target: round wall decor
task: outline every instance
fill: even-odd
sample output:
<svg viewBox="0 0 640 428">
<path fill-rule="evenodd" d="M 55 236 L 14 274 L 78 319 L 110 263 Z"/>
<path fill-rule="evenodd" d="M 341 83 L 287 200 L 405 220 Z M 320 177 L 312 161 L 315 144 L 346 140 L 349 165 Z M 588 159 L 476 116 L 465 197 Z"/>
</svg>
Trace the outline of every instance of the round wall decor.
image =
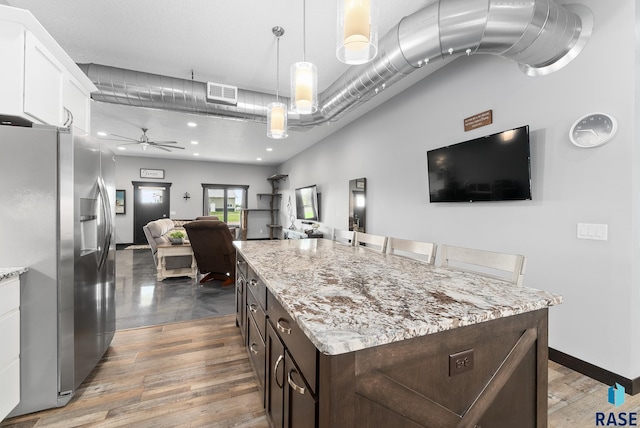
<svg viewBox="0 0 640 428">
<path fill-rule="evenodd" d="M 569 137 L 572 143 L 577 146 L 583 148 L 588 148 L 600 146 L 611 140 L 617 131 L 617 122 L 613 116 L 605 113 L 590 113 L 578 119 L 571 127 L 569 133 Z"/>
</svg>

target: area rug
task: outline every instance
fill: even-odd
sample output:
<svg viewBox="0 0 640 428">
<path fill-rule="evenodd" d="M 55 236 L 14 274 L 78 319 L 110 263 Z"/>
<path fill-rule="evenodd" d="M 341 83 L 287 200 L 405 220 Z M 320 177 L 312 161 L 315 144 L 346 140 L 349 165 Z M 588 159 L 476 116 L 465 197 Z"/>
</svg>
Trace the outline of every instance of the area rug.
<svg viewBox="0 0 640 428">
<path fill-rule="evenodd" d="M 131 250 L 146 249 L 150 249 L 150 246 L 148 245 L 131 245 L 124 248 L 126 250 Z"/>
</svg>

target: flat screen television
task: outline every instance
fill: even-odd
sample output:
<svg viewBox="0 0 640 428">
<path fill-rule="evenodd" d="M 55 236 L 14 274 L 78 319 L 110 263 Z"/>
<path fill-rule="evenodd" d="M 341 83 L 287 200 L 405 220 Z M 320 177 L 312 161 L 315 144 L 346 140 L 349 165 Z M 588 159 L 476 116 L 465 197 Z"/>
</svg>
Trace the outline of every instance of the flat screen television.
<svg viewBox="0 0 640 428">
<path fill-rule="evenodd" d="M 531 186 L 529 127 L 523 126 L 517 128 L 432 150 L 427 151 L 428 175 L 430 202 L 464 202 L 485 201 L 532 200 Z"/>
<path fill-rule="evenodd" d="M 319 221 L 319 210 L 317 186 L 314 185 L 304 187 L 295 189 L 296 209 L 296 218 L 300 220 L 313 221 Z"/>
</svg>

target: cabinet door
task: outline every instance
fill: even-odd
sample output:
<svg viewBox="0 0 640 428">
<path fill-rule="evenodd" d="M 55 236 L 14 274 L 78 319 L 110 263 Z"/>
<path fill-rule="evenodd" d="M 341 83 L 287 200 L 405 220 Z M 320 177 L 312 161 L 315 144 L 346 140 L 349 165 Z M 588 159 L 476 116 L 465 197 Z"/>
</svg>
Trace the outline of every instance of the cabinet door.
<svg viewBox="0 0 640 428">
<path fill-rule="evenodd" d="M 42 43 L 37 40 L 31 33 L 27 31 L 25 42 L 24 99 L 24 112 L 45 124 L 58 126 L 62 125 L 62 108 L 63 104 L 62 100 L 64 68 L 53 56 Z"/>
<path fill-rule="evenodd" d="M 275 332 L 270 323 L 267 323 L 267 329 L 266 390 L 266 411 L 274 427 L 278 428 L 282 428 L 284 423 L 284 416 L 283 412 L 284 400 L 285 368 L 285 355 L 284 346 Z"/>
<path fill-rule="evenodd" d="M 285 349 L 285 395 L 284 400 L 285 404 L 284 415 L 285 415 L 284 426 L 288 428 L 311 428 L 316 426 L 317 410 L 317 403 L 299 370 L 295 365 L 289 353 Z"/>
<path fill-rule="evenodd" d="M 264 400 L 265 395 L 264 391 L 265 387 L 265 354 L 266 348 L 265 343 L 256 326 L 254 319 L 250 315 L 247 320 L 247 324 L 248 328 L 247 332 L 248 348 L 250 360 L 258 379 L 258 384 L 259 390 L 262 394 L 263 402 L 263 406 L 265 405 Z"/>
<path fill-rule="evenodd" d="M 90 96 L 74 78 L 69 76 L 66 76 L 63 83 L 63 106 L 71 113 L 73 121 L 73 126 L 78 129 L 87 133 L 90 133 Z"/>
<path fill-rule="evenodd" d="M 241 335 L 244 340 L 246 336 L 246 285 L 244 277 L 238 274 L 237 273 L 236 280 L 236 323 L 240 329 Z"/>
</svg>

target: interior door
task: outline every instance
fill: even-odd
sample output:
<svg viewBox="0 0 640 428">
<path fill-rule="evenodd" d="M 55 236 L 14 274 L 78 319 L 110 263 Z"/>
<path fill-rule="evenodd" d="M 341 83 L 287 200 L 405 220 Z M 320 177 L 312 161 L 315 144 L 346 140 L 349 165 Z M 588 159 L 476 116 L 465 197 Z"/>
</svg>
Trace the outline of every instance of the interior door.
<svg viewBox="0 0 640 428">
<path fill-rule="evenodd" d="M 134 189 L 134 231 L 133 235 L 135 244 L 146 244 L 147 240 L 144 234 L 143 228 L 148 222 L 164 218 L 170 218 L 170 191 L 171 183 L 147 182 L 132 182 Z"/>
</svg>

